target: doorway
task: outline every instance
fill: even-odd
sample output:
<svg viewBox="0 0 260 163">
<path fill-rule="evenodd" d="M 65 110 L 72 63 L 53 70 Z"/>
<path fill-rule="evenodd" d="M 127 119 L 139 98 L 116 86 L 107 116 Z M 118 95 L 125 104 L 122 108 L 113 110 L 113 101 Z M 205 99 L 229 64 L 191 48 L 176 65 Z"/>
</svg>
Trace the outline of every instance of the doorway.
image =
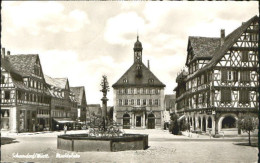
<svg viewBox="0 0 260 163">
<path fill-rule="evenodd" d="M 149 114 L 148 117 L 148 129 L 154 129 L 155 127 L 155 118 L 153 114 Z"/>
<path fill-rule="evenodd" d="M 141 127 L 141 116 L 136 116 L 136 127 Z"/>
</svg>

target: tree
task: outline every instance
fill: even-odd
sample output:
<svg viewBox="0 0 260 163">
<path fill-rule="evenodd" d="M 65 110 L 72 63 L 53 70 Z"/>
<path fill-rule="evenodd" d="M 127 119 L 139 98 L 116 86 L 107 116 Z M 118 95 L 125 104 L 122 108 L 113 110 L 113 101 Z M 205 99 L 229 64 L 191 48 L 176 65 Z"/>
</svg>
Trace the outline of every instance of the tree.
<svg viewBox="0 0 260 163">
<path fill-rule="evenodd" d="M 238 123 L 239 127 L 243 132 L 247 132 L 249 137 L 249 144 L 251 147 L 251 139 L 250 135 L 251 137 L 250 133 L 254 131 L 258 126 L 258 122 L 256 118 L 253 118 L 250 114 L 246 114 L 243 118 L 239 119 Z"/>
</svg>

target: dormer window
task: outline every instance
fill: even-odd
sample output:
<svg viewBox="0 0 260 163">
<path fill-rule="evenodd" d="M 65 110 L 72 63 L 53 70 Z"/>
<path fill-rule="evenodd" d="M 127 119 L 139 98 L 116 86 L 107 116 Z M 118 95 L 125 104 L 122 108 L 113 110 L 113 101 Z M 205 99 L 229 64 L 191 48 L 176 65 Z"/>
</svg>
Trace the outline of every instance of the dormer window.
<svg viewBox="0 0 260 163">
<path fill-rule="evenodd" d="M 149 78 L 148 83 L 154 83 L 154 79 L 150 79 Z"/>
<path fill-rule="evenodd" d="M 125 79 L 127 78 L 123 79 L 123 83 L 127 83 L 127 79 Z"/>
</svg>

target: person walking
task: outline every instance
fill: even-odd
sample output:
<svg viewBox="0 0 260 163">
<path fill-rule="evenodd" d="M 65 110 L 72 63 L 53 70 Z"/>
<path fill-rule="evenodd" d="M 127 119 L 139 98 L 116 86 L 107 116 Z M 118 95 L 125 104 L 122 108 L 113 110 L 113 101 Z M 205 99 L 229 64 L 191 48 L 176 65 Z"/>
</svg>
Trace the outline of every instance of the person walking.
<svg viewBox="0 0 260 163">
<path fill-rule="evenodd" d="M 67 130 L 67 126 L 65 124 L 64 126 L 64 134 L 66 134 Z"/>
</svg>

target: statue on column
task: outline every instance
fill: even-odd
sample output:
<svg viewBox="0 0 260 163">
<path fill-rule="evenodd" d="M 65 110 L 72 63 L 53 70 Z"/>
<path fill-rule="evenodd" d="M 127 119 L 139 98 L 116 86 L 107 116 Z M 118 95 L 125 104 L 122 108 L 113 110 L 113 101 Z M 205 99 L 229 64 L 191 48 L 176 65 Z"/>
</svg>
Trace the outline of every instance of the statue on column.
<svg viewBox="0 0 260 163">
<path fill-rule="evenodd" d="M 102 123 L 104 131 L 106 131 L 107 121 L 107 104 L 108 98 L 106 97 L 107 95 L 108 90 L 109 92 L 109 84 L 107 80 L 107 76 L 103 75 L 102 77 L 101 86 L 102 87 L 101 92 L 103 92 L 103 96 L 101 100 L 102 102 L 102 115 L 103 123 Z"/>
</svg>

